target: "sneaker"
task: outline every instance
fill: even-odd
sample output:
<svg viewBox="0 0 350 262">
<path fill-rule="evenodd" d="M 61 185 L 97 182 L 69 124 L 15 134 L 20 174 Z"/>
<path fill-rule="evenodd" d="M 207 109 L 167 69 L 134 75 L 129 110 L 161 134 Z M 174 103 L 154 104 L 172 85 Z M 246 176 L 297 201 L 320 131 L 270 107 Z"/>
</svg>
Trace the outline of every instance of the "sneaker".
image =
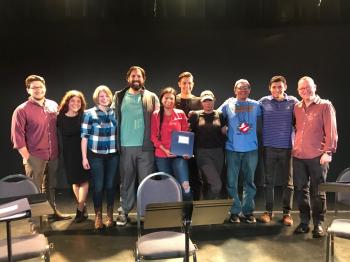
<svg viewBox="0 0 350 262">
<path fill-rule="evenodd" d="M 308 224 L 304 223 L 300 223 L 294 231 L 295 234 L 303 234 L 308 233 L 310 229 Z"/>
<path fill-rule="evenodd" d="M 271 222 L 273 214 L 272 216 L 272 213 L 268 212 L 264 212 L 259 218 L 258 220 L 263 223 L 267 223 Z"/>
<path fill-rule="evenodd" d="M 253 224 L 256 223 L 256 218 L 252 215 L 254 214 L 248 214 L 244 216 L 244 221 L 249 224 Z"/>
<path fill-rule="evenodd" d="M 240 218 L 238 214 L 231 214 L 229 220 L 230 223 L 240 223 Z"/>
<path fill-rule="evenodd" d="M 118 216 L 116 222 L 118 226 L 125 226 L 128 222 L 128 214 L 127 214 L 122 211 L 118 211 Z"/>
<path fill-rule="evenodd" d="M 292 226 L 293 224 L 293 220 L 290 214 L 284 214 L 282 219 L 282 223 L 286 226 Z"/>
<path fill-rule="evenodd" d="M 315 224 L 314 229 L 312 232 L 313 238 L 319 238 L 324 236 L 324 232 L 322 226 L 320 225 L 316 225 Z"/>
</svg>

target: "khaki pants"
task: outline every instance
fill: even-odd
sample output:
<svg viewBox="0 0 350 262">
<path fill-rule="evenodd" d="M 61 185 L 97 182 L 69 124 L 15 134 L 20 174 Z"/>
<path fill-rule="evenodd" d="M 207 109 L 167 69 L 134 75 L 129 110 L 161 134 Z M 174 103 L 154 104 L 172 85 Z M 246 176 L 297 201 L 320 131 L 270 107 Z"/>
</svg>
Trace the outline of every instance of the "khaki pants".
<svg viewBox="0 0 350 262">
<path fill-rule="evenodd" d="M 32 178 L 34 182 L 41 192 L 46 194 L 49 202 L 55 211 L 56 206 L 55 203 L 55 190 L 57 178 L 56 180 L 56 174 L 58 167 L 58 159 L 46 161 L 31 155 L 27 161 L 23 160 L 26 176 Z M 41 228 L 41 217 L 31 217 L 30 220 L 30 229 L 31 231 L 35 230 L 40 232 Z"/>
<path fill-rule="evenodd" d="M 24 166 L 26 175 L 27 176 L 33 179 L 34 182 L 39 189 L 41 193 L 46 193 L 49 201 L 52 206 L 55 207 L 55 197 L 54 197 L 56 185 L 57 183 L 56 174 L 58 167 L 58 159 L 50 160 L 43 160 L 34 156 L 30 155 L 28 161 L 23 161 Z"/>
</svg>

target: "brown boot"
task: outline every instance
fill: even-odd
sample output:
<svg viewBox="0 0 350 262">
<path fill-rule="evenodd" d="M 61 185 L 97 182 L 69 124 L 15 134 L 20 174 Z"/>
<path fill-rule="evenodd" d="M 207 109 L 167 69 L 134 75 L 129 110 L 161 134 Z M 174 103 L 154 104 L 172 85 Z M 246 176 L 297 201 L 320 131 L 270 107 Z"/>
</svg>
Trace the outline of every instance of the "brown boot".
<svg viewBox="0 0 350 262">
<path fill-rule="evenodd" d="M 116 224 L 114 220 L 113 222 L 113 206 L 107 206 L 107 214 L 106 227 L 109 228 L 114 227 Z"/>
<path fill-rule="evenodd" d="M 96 230 L 103 229 L 104 227 L 104 225 L 102 221 L 102 207 L 100 208 L 95 208 L 95 224 L 94 226 Z"/>
</svg>

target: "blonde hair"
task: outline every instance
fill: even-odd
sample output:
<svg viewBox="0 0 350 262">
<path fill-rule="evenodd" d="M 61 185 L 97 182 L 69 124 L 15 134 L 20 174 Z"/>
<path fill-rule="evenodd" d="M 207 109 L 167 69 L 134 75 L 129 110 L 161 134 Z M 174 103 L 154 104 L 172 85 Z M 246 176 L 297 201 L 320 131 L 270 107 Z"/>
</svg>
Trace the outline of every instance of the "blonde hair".
<svg viewBox="0 0 350 262">
<path fill-rule="evenodd" d="M 93 94 L 93 100 L 96 106 L 97 104 L 98 106 L 98 97 L 100 92 L 105 92 L 110 99 L 110 101 L 109 105 L 111 105 L 113 97 L 111 90 L 109 89 L 110 88 L 104 85 L 99 85 L 101 86 L 98 86 L 95 90 Z"/>
</svg>

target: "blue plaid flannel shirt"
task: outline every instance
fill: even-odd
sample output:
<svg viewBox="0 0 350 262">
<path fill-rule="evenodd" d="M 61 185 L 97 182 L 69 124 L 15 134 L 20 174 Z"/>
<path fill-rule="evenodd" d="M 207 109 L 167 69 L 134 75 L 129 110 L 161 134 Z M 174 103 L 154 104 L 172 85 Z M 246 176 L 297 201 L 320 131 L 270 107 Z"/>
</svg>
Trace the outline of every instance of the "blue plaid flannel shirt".
<svg viewBox="0 0 350 262">
<path fill-rule="evenodd" d="M 106 154 L 113 153 L 117 152 L 116 145 L 116 133 L 117 123 L 113 109 L 108 109 L 106 113 L 101 110 L 96 106 L 89 109 L 84 112 L 83 119 L 81 126 L 81 137 L 89 139 L 87 145 L 88 149 L 95 153 L 100 154 Z"/>
</svg>

